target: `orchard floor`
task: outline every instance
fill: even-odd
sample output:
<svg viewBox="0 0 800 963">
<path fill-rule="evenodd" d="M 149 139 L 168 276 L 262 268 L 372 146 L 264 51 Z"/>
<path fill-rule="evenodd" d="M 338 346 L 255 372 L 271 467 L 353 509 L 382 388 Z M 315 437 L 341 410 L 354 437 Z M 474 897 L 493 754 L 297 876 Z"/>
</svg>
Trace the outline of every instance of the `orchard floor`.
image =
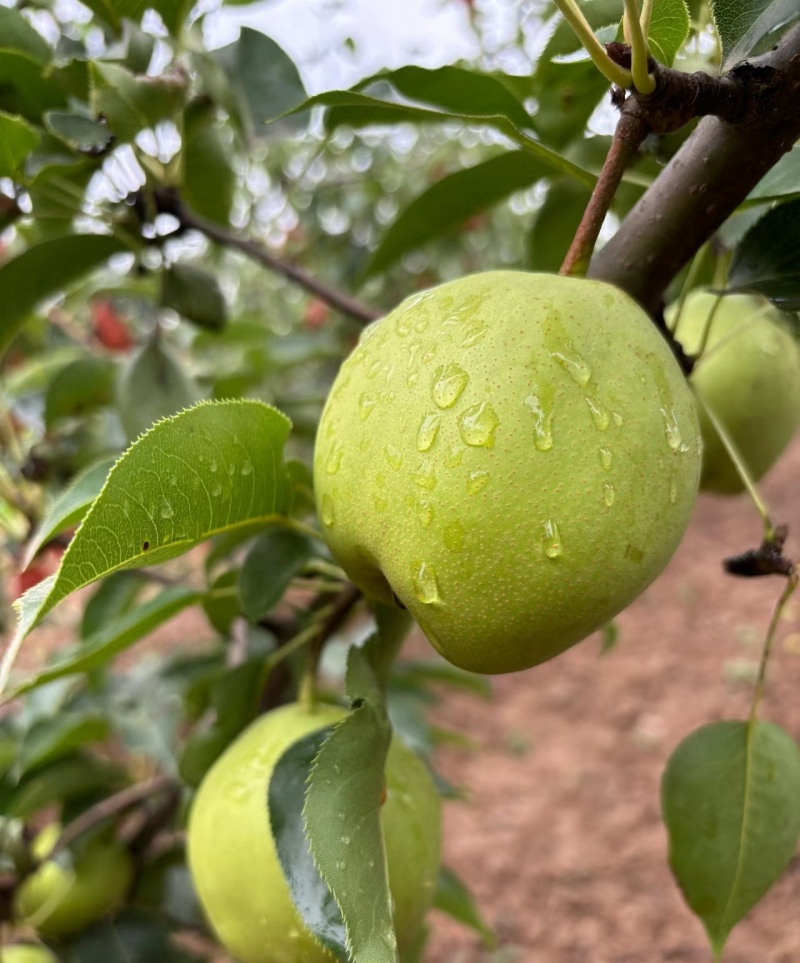
<svg viewBox="0 0 800 963">
<path fill-rule="evenodd" d="M 469 793 L 470 803 L 448 803 L 445 826 L 445 860 L 471 887 L 487 919 L 499 936 L 499 946 L 488 951 L 472 933 L 436 914 L 427 959 L 430 963 L 689 963 L 712 960 L 701 925 L 685 907 L 666 864 L 666 837 L 660 818 L 659 792 L 661 772 L 672 749 L 695 727 L 714 720 L 746 717 L 761 641 L 781 584 L 777 579 L 737 580 L 721 572 L 720 559 L 759 544 L 761 523 L 747 499 L 700 498 L 691 528 L 665 574 L 618 619 L 620 634 L 616 649 L 599 658 L 599 639 L 590 639 L 552 662 L 525 673 L 495 678 L 490 703 L 461 694 L 445 696 L 436 720 L 475 739 L 479 750 L 470 754 L 450 748 L 440 754 L 440 770 Z M 798 963 L 800 959 L 800 859 L 796 859 L 780 883 L 733 933 L 724 957 L 725 963 Z M 781 624 L 762 713 L 800 738 L 800 638 L 796 606 Z M 791 526 L 787 554 L 800 555 L 800 439 L 762 487 L 775 520 Z"/>
</svg>

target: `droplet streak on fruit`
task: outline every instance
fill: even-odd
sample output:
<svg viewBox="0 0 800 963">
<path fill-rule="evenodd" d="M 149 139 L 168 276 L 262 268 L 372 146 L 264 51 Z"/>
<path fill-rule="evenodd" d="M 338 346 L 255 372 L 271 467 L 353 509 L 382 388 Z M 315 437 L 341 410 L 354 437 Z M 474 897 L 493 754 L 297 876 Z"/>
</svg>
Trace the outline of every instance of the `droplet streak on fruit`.
<svg viewBox="0 0 800 963">
<path fill-rule="evenodd" d="M 490 476 L 488 472 L 481 469 L 471 471 L 467 478 L 467 490 L 469 494 L 473 495 L 477 494 L 486 488 L 490 480 Z"/>
<path fill-rule="evenodd" d="M 557 523 L 553 519 L 547 518 L 543 524 L 543 532 L 542 543 L 545 554 L 549 559 L 556 560 L 562 553 L 563 547 L 559 530 Z"/>
<path fill-rule="evenodd" d="M 601 431 L 606 431 L 610 423 L 610 417 L 608 412 L 597 400 L 587 396 L 585 400 L 591 414 L 592 420 L 596 428 Z"/>
<path fill-rule="evenodd" d="M 590 368 L 579 354 L 575 352 L 570 343 L 567 343 L 564 350 L 558 351 L 551 351 L 550 355 L 563 369 L 567 371 L 575 383 L 582 387 L 586 386 L 591 378 L 592 373 Z"/>
<path fill-rule="evenodd" d="M 465 389 L 469 381 L 469 376 L 460 366 L 454 363 L 450 363 L 436 370 L 432 386 L 432 396 L 435 403 L 440 409 L 448 409 L 454 406 Z"/>
<path fill-rule="evenodd" d="M 615 488 L 610 482 L 604 481 L 603 484 L 603 494 L 605 505 L 610 508 L 614 504 L 615 498 Z"/>
<path fill-rule="evenodd" d="M 680 428 L 678 424 L 674 409 L 661 408 L 660 410 L 664 423 L 664 430 L 667 443 L 671 450 L 678 451 L 683 443 Z"/>
<path fill-rule="evenodd" d="M 327 474 L 332 475 L 337 473 L 340 469 L 344 453 L 344 445 L 337 439 L 333 445 L 328 456 L 325 467 Z M 244 468 L 242 472 L 244 475 Z"/>
<path fill-rule="evenodd" d="M 424 452 L 428 451 L 432 448 L 441 424 L 441 415 L 437 413 L 429 413 L 423 419 L 418 432 L 417 439 L 417 448 L 420 452 Z"/>
<path fill-rule="evenodd" d="M 675 471 L 670 472 L 669 489 L 669 499 L 671 504 L 675 504 L 677 499 L 677 475 Z"/>
<path fill-rule="evenodd" d="M 323 524 L 328 527 L 332 527 L 335 523 L 335 511 L 334 502 L 332 496 L 327 493 L 325 493 L 322 500 L 322 516 Z"/>
<path fill-rule="evenodd" d="M 433 466 L 430 460 L 424 460 L 411 475 L 412 480 L 415 485 L 427 490 L 432 490 L 437 485 L 437 480 Z"/>
<path fill-rule="evenodd" d="M 362 421 L 366 420 L 378 404 L 378 398 L 373 394 L 365 392 L 361 394 L 359 401 L 359 415 Z"/>
<path fill-rule="evenodd" d="M 611 469 L 613 456 L 612 450 L 606 447 L 602 447 L 598 449 L 602 468 L 607 471 Z"/>
<path fill-rule="evenodd" d="M 416 597 L 422 605 L 430 605 L 441 602 L 440 592 L 435 569 L 432 564 L 424 561 L 416 560 L 411 563 L 412 586 Z"/>
<path fill-rule="evenodd" d="M 444 457 L 444 464 L 446 468 L 454 468 L 460 466 L 463 460 L 465 449 L 462 444 L 451 444 L 448 450 Z"/>
<path fill-rule="evenodd" d="M 545 381 L 541 380 L 531 384 L 531 394 L 524 399 L 524 403 L 530 410 L 534 418 L 533 430 L 535 447 L 540 451 L 549 451 L 553 445 L 553 434 L 552 425 L 554 413 L 554 391 L 552 385 Z"/>
<path fill-rule="evenodd" d="M 399 471 L 403 464 L 403 460 L 401 452 L 393 445 L 388 445 L 384 447 L 384 455 L 386 461 L 394 471 Z"/>
<path fill-rule="evenodd" d="M 494 444 L 494 432 L 499 425 L 500 421 L 493 407 L 487 402 L 480 402 L 471 406 L 461 413 L 458 419 L 459 431 L 464 442 L 471 447 L 481 447 L 492 448 Z"/>
<path fill-rule="evenodd" d="M 466 534 L 465 530 L 460 521 L 456 520 L 444 526 L 443 533 L 443 540 L 448 549 L 455 553 L 461 552 L 464 546 Z"/>
</svg>

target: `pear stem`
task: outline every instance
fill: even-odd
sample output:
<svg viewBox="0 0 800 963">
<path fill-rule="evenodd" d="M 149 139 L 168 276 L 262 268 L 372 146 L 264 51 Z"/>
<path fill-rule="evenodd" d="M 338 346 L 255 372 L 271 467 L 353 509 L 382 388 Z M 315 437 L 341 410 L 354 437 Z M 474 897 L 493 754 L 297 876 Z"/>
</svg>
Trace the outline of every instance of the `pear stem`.
<svg viewBox="0 0 800 963">
<path fill-rule="evenodd" d="M 584 277 L 588 269 L 601 228 L 627 167 L 649 132 L 647 125 L 636 115 L 623 113 L 619 121 L 607 156 L 581 221 L 560 270 L 560 275 Z"/>
<path fill-rule="evenodd" d="M 735 468 L 762 520 L 765 542 L 772 542 L 775 538 L 775 529 L 768 510 L 757 489 L 755 482 L 745 461 L 727 429 L 705 400 L 699 393 L 694 385 L 691 385 L 695 397 L 698 403 L 705 412 Z"/>
<path fill-rule="evenodd" d="M 631 68 L 633 83 L 637 92 L 643 95 L 652 94 L 655 90 L 656 84 L 655 79 L 648 71 L 648 62 L 649 50 L 639 17 L 639 13 L 637 0 L 625 0 L 624 20 L 628 24 L 631 52 Z"/>
<path fill-rule="evenodd" d="M 626 89 L 632 85 L 632 73 L 612 61 L 604 47 L 596 37 L 590 25 L 578 7 L 574 0 L 554 0 L 555 4 L 586 50 L 594 64 L 611 83 Z"/>
<path fill-rule="evenodd" d="M 750 711 L 749 719 L 751 723 L 755 721 L 759 705 L 763 697 L 766 679 L 767 668 L 780 618 L 785 608 L 798 585 L 798 571 L 793 568 L 786 584 L 776 604 L 771 617 L 762 651 L 756 684 Z"/>
</svg>

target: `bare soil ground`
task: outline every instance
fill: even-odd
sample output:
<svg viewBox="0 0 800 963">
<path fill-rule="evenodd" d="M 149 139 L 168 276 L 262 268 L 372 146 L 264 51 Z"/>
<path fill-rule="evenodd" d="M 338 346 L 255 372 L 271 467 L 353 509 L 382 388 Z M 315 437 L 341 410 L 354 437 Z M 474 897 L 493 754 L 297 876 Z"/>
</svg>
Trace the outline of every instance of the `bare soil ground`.
<svg viewBox="0 0 800 963">
<path fill-rule="evenodd" d="M 620 637 L 616 649 L 601 658 L 596 637 L 542 667 L 494 680 L 494 698 L 488 704 L 464 695 L 446 695 L 437 720 L 477 739 L 479 750 L 471 755 L 454 749 L 441 752 L 440 767 L 446 776 L 467 789 L 471 802 L 447 805 L 444 859 L 471 887 L 499 939 L 499 947 L 488 951 L 475 935 L 446 919 L 434 916 L 429 963 L 685 963 L 712 961 L 701 925 L 685 907 L 666 863 L 666 838 L 660 815 L 660 777 L 670 752 L 693 728 L 714 720 L 747 717 L 761 641 L 782 584 L 778 579 L 735 579 L 722 573 L 721 559 L 760 543 L 760 522 L 747 498 L 700 498 L 690 531 L 664 575 L 618 619 Z M 800 959 L 800 861 L 796 860 L 780 883 L 732 934 L 724 963 L 797 963 Z M 781 625 L 762 714 L 800 738 L 800 642 L 795 607 Z M 800 554 L 800 438 L 762 487 L 775 520 L 791 526 L 787 554 Z"/>
</svg>

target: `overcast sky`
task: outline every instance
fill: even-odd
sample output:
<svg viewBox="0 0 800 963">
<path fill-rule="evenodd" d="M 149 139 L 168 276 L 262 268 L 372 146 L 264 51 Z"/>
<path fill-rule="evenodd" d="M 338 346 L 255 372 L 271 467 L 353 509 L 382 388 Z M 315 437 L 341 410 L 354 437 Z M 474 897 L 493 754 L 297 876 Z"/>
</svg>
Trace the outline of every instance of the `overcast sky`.
<svg viewBox="0 0 800 963">
<path fill-rule="evenodd" d="M 351 85 L 363 77 L 385 67 L 393 68 L 413 63 L 433 67 L 476 57 L 480 48 L 470 25 L 466 0 L 264 0 L 245 6 L 226 6 L 206 17 L 206 37 L 212 47 L 234 41 L 242 24 L 261 30 L 276 40 L 299 65 L 310 93 Z M 503 15 L 518 5 L 519 0 L 483 0 L 484 15 L 498 39 L 505 29 L 504 20 L 514 19 Z M 348 50 L 344 42 L 353 41 L 354 49 Z"/>
</svg>

